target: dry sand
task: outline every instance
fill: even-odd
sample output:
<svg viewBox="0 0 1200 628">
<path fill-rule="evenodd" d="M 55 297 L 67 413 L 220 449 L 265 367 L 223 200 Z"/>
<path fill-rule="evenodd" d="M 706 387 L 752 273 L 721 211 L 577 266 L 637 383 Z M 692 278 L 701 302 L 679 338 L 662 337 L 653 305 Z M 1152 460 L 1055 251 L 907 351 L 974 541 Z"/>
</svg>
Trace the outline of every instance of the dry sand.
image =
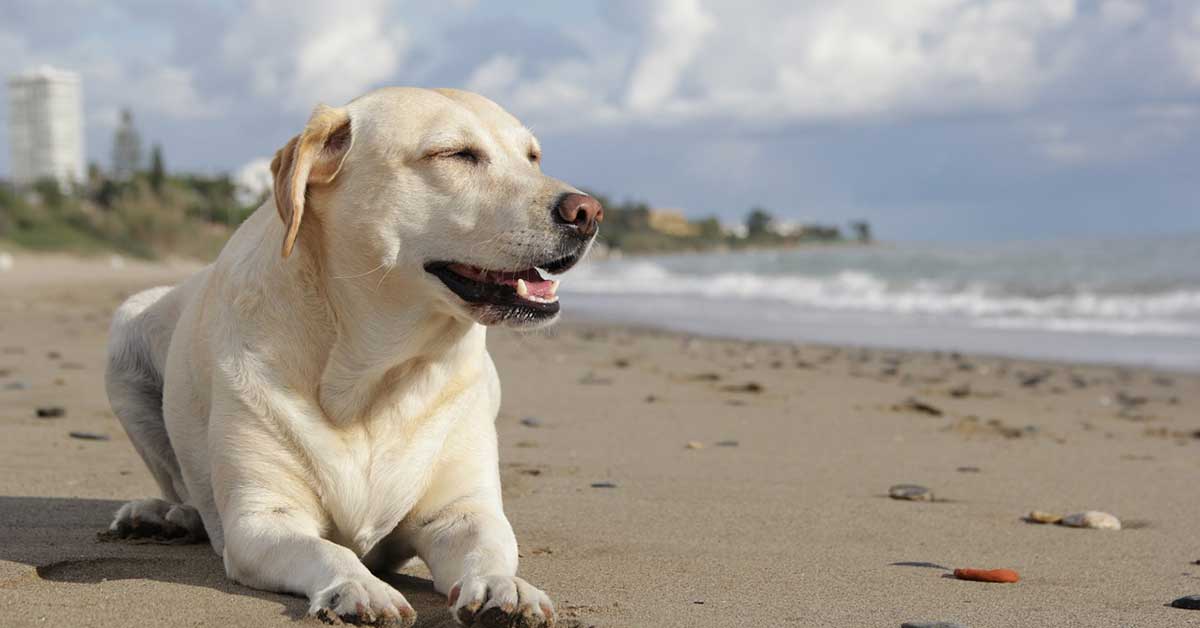
<svg viewBox="0 0 1200 628">
<path fill-rule="evenodd" d="M 896 626 L 905 621 L 942 619 L 972 626 L 1179 626 L 1200 624 L 1200 613 L 1166 607 L 1177 596 L 1200 593 L 1200 436 L 1200 377 L 1134 369 L 1033 363 L 1005 359 L 725 341 L 569 322 L 553 331 L 525 336 L 495 331 L 489 340 L 505 386 L 499 426 L 506 505 L 522 547 L 521 573 L 554 596 L 566 626 Z M 101 377 L 108 315 L 123 297 L 145 286 L 174 281 L 191 268 L 50 257 L 19 257 L 14 270 L 0 274 L 0 626 L 313 625 L 300 598 L 251 590 L 225 580 L 219 558 L 207 547 L 99 543 L 95 536 L 122 501 L 154 494 L 154 484 L 107 406 Z M 1122 517 L 1127 529 L 1112 533 L 1024 523 L 1020 517 L 1031 510 L 1105 510 Z M 419 566 L 391 580 L 418 609 L 423 627 L 451 624 Z M 949 579 L 947 570 L 962 566 L 1017 569 L 1020 584 L 985 584 Z M 901 502 L 886 497 L 889 485 L 908 482 L 928 486 L 937 501 Z M 36 407 L 65 407 L 63 418 L 36 419 Z M 936 417 L 903 404 L 913 397 L 944 412 Z M 71 430 L 107 434 L 108 441 L 78 440 Z"/>
</svg>

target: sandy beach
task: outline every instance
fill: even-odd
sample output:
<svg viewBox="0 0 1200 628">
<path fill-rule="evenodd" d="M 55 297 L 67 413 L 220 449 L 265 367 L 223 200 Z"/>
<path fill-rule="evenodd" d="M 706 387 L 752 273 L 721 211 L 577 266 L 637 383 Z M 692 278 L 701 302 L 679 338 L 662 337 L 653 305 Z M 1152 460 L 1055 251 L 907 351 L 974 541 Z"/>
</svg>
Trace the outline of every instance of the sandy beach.
<svg viewBox="0 0 1200 628">
<path fill-rule="evenodd" d="M 1168 607 L 1176 597 L 1200 593 L 1200 375 L 1113 367 L 1043 363 L 987 357 L 720 340 L 583 322 L 567 300 L 564 324 L 536 335 L 491 331 L 489 342 L 505 388 L 499 427 L 506 506 L 521 545 L 521 574 L 554 597 L 563 626 L 896 626 L 909 621 L 954 621 L 973 628 L 1021 626 L 1184 626 L 1200 624 L 1200 612 Z M 195 266 L 19 255 L 13 269 L 0 273 L 0 626 L 231 626 L 320 625 L 306 616 L 304 599 L 248 589 L 225 579 L 220 559 L 207 547 L 98 542 L 96 535 L 123 501 L 155 494 L 155 485 L 108 407 L 101 374 L 109 314 L 124 297 L 145 287 L 175 282 Z M 451 626 L 450 617 L 419 564 L 388 579 L 417 607 L 420 626 Z M 1125 524 L 1120 532 L 1023 522 L 1031 509 L 1063 514 L 1093 509 L 1113 513 Z M 1009 568 L 1021 573 L 1018 584 L 967 583 L 949 576 L 958 567 Z M 933 492 L 932 502 L 889 499 L 890 485 L 920 484 Z"/>
</svg>

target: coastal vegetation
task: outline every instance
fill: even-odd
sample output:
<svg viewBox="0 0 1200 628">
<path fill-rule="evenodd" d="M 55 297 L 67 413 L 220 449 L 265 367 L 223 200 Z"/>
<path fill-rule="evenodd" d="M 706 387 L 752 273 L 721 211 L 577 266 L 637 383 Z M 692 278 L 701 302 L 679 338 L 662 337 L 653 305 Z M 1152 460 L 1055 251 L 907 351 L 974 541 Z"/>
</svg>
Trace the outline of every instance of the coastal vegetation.
<svg viewBox="0 0 1200 628">
<path fill-rule="evenodd" d="M 93 164 L 84 183 L 66 187 L 48 178 L 24 189 L 0 183 L 0 242 L 32 250 L 112 251 L 143 258 L 166 256 L 212 258 L 232 232 L 263 200 L 266 192 L 246 193 L 227 175 L 167 174 L 159 147 L 153 147 L 149 168 L 117 176 L 106 174 Z M 798 246 L 805 244 L 871 240 L 870 226 L 863 222 L 850 224 L 846 233 L 836 225 L 787 223 L 762 207 L 750 208 L 743 222 L 732 225 L 722 224 L 715 216 L 691 220 L 682 211 L 657 209 L 641 201 L 616 202 L 600 194 L 595 194 L 605 206 L 605 218 L 599 237 L 603 249 L 628 254 Z"/>
</svg>

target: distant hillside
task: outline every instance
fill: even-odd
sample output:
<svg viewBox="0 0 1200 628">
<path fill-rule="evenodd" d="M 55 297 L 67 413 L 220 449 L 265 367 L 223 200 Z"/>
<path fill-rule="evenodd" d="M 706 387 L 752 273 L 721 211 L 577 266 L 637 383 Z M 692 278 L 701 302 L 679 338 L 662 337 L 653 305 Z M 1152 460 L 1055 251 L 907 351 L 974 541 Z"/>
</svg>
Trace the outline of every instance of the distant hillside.
<svg viewBox="0 0 1200 628">
<path fill-rule="evenodd" d="M 210 177 L 187 175 L 154 177 L 151 173 L 141 173 L 126 181 L 116 181 L 93 175 L 88 183 L 64 192 L 55 181 L 45 180 L 26 190 L 18 190 L 9 185 L 0 185 L 0 241 L 35 250 L 70 250 L 82 252 L 115 251 L 141 258 L 166 256 L 213 258 L 233 230 L 258 204 L 248 207 L 237 203 L 234 186 L 227 176 Z"/>
<path fill-rule="evenodd" d="M 229 235 L 261 202 L 239 203 L 239 192 L 229 176 L 171 175 L 151 171 L 135 174 L 128 182 L 109 179 L 93 170 L 87 183 L 66 192 L 49 179 L 22 191 L 0 183 L 0 242 L 37 250 L 69 250 L 82 252 L 115 251 L 144 259 L 166 256 L 213 259 Z M 751 209 L 743 225 L 724 226 L 714 217 L 690 220 L 680 210 L 658 210 L 640 202 L 617 203 L 597 193 L 605 208 L 605 218 L 598 237 L 603 249 L 630 254 L 704 250 L 794 246 L 808 243 L 867 242 L 872 238 L 867 223 L 852 223 L 849 238 L 836 226 L 779 223 L 766 209 Z"/>
</svg>

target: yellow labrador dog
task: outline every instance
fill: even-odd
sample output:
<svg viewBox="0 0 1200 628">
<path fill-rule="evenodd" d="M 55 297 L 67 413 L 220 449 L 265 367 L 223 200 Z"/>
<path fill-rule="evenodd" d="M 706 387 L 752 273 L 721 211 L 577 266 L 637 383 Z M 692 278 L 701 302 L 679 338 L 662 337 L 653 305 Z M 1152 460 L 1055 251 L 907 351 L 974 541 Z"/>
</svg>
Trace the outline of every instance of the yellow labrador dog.
<svg viewBox="0 0 1200 628">
<path fill-rule="evenodd" d="M 547 595 L 517 576 L 517 543 L 502 508 L 495 421 L 500 401 L 499 379 L 485 346 L 486 325 L 528 328 L 549 324 L 558 316 L 557 282 L 543 275 L 563 273 L 587 253 L 604 211 L 596 200 L 541 172 L 538 141 L 512 116 L 482 96 L 460 91 L 388 87 L 361 97 L 343 108 L 317 107 L 304 129 L 274 156 L 274 195 L 238 229 L 215 262 L 178 286 L 152 289 L 132 297 L 116 311 L 109 344 L 107 388 L 112 406 L 161 489 L 162 497 L 133 501 L 121 508 L 107 534 L 209 540 L 231 578 L 250 587 L 306 595 L 313 613 L 333 622 L 412 625 L 416 614 L 401 594 L 378 577 L 415 556 L 423 559 L 461 624 L 550 626 L 554 609 Z"/>
</svg>

